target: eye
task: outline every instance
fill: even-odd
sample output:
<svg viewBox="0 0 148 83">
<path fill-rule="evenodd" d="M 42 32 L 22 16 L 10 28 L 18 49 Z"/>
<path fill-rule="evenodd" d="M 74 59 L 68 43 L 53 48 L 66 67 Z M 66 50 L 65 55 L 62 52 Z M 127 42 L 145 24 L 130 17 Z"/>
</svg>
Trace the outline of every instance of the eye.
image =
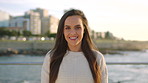
<svg viewBox="0 0 148 83">
<path fill-rule="evenodd" d="M 65 27 L 66 30 L 72 29 L 69 27 Z"/>
<path fill-rule="evenodd" d="M 75 28 L 76 30 L 81 29 L 81 27 L 79 26 Z"/>
</svg>

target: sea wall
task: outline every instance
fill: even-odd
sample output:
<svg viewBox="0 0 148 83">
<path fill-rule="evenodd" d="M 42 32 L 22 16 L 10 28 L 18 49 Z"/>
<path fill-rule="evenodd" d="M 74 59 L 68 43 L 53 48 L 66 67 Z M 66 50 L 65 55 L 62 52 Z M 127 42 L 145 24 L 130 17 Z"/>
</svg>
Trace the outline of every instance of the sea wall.
<svg viewBox="0 0 148 83">
<path fill-rule="evenodd" d="M 109 49 L 122 50 L 141 50 L 148 49 L 148 42 L 136 41 L 107 41 L 103 42 L 95 42 L 96 46 L 99 48 Z"/>
<path fill-rule="evenodd" d="M 53 41 L 0 41 L 0 52 L 2 53 L 6 53 L 6 54 L 10 52 L 10 53 L 14 52 L 12 53 L 30 53 L 37 54 L 35 53 L 39 54 L 38 53 L 40 54 L 45 53 L 51 49 L 53 48 L 55 42 Z M 148 49 L 148 42 L 144 42 L 128 41 L 94 41 L 97 48 L 101 51 L 105 53 L 106 52 L 112 51 L 115 50 L 139 50 Z"/>
<path fill-rule="evenodd" d="M 45 41 L 47 42 L 39 41 L 1 41 L 0 44 L 0 56 L 4 55 L 19 54 L 25 54 L 40 55 L 45 55 L 53 46 L 54 44 L 55 43 L 50 41 L 50 42 Z"/>
<path fill-rule="evenodd" d="M 21 41 L 1 41 L 0 44 L 0 50 L 5 50 L 10 48 L 18 50 L 28 50 L 41 49 L 51 49 L 52 48 L 54 44 L 53 43 L 55 42 L 48 42 L 34 41 L 29 41 L 25 42 Z"/>
</svg>

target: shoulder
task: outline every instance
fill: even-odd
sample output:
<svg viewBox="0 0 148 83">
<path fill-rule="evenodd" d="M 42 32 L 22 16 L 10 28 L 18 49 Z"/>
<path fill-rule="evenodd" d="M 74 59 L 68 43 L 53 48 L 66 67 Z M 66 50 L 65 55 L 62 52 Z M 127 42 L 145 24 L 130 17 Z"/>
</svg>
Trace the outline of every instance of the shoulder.
<svg viewBox="0 0 148 83">
<path fill-rule="evenodd" d="M 45 56 L 45 60 L 49 60 L 51 56 L 52 53 L 51 50 L 47 52 Z"/>
<path fill-rule="evenodd" d="M 51 50 L 47 52 L 46 55 L 46 56 L 50 56 L 51 54 Z"/>
<path fill-rule="evenodd" d="M 51 59 L 50 56 L 51 58 L 50 54 L 51 56 L 51 51 L 48 51 L 44 58 L 43 65 L 44 69 L 45 67 L 46 69 L 49 64 Z"/>
<path fill-rule="evenodd" d="M 106 64 L 106 62 L 104 58 L 104 55 L 100 52 L 96 50 L 93 50 L 94 55 L 95 53 L 97 63 L 101 66 L 104 66 L 102 65 Z"/>
<path fill-rule="evenodd" d="M 97 59 L 101 59 L 104 58 L 103 54 L 97 50 L 92 50 L 95 55 Z"/>
</svg>

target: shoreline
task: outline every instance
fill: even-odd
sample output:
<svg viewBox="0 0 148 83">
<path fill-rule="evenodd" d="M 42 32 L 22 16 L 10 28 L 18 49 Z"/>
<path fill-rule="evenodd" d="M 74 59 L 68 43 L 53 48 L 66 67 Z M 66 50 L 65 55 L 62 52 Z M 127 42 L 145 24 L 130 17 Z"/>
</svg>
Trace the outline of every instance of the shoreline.
<svg viewBox="0 0 148 83">
<path fill-rule="evenodd" d="M 39 55 L 45 55 L 49 50 L 53 48 L 54 44 L 55 41 L 0 41 L 0 56 L 3 56 L 8 55 L 8 56 L 12 54 L 22 54 Z M 95 40 L 94 42 L 96 46 L 99 50 L 101 53 L 106 54 L 114 54 L 119 53 L 115 51 L 138 51 L 148 49 L 148 42 L 134 41 L 128 41 L 106 40 Z"/>
</svg>

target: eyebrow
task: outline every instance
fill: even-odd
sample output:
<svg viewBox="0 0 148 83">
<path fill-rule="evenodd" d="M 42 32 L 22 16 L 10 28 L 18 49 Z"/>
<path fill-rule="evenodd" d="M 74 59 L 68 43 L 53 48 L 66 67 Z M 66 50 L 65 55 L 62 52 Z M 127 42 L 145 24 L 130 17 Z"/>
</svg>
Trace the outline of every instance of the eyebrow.
<svg viewBox="0 0 148 83">
<path fill-rule="evenodd" d="M 79 25 L 75 25 L 75 27 L 79 27 L 81 25 L 77 24 Z"/>
<path fill-rule="evenodd" d="M 64 27 L 70 27 L 68 25 L 64 25 Z"/>
<path fill-rule="evenodd" d="M 79 27 L 81 25 L 79 24 L 77 25 L 73 26 L 75 27 Z M 64 25 L 64 27 L 69 27 L 69 25 Z"/>
</svg>

